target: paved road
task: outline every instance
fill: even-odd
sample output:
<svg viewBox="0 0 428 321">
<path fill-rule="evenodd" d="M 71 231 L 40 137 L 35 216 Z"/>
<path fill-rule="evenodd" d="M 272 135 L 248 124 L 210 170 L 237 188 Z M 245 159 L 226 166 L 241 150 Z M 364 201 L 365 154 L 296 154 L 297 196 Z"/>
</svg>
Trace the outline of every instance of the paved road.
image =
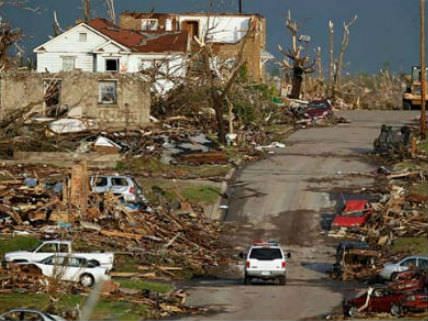
<svg viewBox="0 0 428 321">
<path fill-rule="evenodd" d="M 240 172 L 231 189 L 230 209 L 225 220 L 239 223 L 240 228 L 236 232 L 224 236 L 236 246 L 237 251 L 253 239 L 268 238 L 279 239 L 292 253 L 292 258 L 289 263 L 289 281 L 286 287 L 262 284 L 243 286 L 238 271 L 232 278 L 201 282 L 191 290 L 190 304 L 201 305 L 210 305 L 224 311 L 203 319 L 228 320 L 263 320 L 272 319 L 281 320 L 316 319 L 340 305 L 344 294 L 352 294 L 352 287 L 328 280 L 325 272 L 333 260 L 334 248 L 322 233 L 322 222 L 334 206 L 339 191 L 358 186 L 363 186 L 371 183 L 371 178 L 366 175 L 375 169 L 368 163 L 363 155 L 371 150 L 373 140 L 378 134 L 380 125 L 384 123 L 399 124 L 415 118 L 416 112 L 379 112 L 359 111 L 341 113 L 353 123 L 329 128 L 315 128 L 300 130 L 288 138 L 286 149 L 274 149 L 275 154 L 268 158 L 250 165 Z"/>
</svg>

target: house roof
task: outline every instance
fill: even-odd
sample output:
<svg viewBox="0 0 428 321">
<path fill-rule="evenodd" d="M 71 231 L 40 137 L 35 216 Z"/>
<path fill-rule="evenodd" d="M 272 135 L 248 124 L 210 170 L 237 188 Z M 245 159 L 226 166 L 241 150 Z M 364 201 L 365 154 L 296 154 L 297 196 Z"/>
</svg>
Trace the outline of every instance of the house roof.
<svg viewBox="0 0 428 321">
<path fill-rule="evenodd" d="M 123 16 L 131 16 L 138 19 L 140 18 L 153 17 L 180 16 L 202 16 L 213 17 L 217 16 L 236 17 L 256 17 L 263 18 L 263 16 L 257 13 L 226 13 L 228 12 L 223 13 L 201 12 L 192 12 L 176 13 L 154 12 L 131 12 L 127 11 L 120 14 Z"/>
<path fill-rule="evenodd" d="M 148 53 L 177 52 L 186 52 L 187 49 L 188 35 L 186 31 L 176 32 L 154 32 L 146 33 L 120 28 L 120 27 L 105 19 L 101 18 L 97 18 L 88 22 L 88 25 L 116 42 L 132 50 L 133 52 Z"/>
</svg>

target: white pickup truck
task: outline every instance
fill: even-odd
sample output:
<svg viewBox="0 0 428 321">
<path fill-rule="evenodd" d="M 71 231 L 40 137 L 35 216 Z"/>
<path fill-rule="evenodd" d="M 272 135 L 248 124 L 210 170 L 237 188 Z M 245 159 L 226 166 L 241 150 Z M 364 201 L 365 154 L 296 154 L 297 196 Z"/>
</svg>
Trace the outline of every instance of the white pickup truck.
<svg viewBox="0 0 428 321">
<path fill-rule="evenodd" d="M 80 253 L 72 251 L 72 241 L 52 240 L 54 241 L 44 241 L 32 251 L 18 251 L 6 253 L 4 257 L 5 263 L 30 263 L 39 262 L 54 254 L 64 254 L 81 257 L 92 263 L 104 268 L 108 271 L 113 270 L 114 254 L 105 252 L 101 253 Z"/>
<path fill-rule="evenodd" d="M 245 258 L 245 276 L 244 278 L 245 284 L 249 284 L 253 279 L 272 280 L 278 279 L 280 285 L 285 285 L 287 278 L 287 264 L 286 259 L 291 257 L 289 252 L 286 256 L 277 242 L 270 241 L 268 242 L 258 241 L 253 244 L 246 255 L 242 254 L 241 256 Z"/>
</svg>

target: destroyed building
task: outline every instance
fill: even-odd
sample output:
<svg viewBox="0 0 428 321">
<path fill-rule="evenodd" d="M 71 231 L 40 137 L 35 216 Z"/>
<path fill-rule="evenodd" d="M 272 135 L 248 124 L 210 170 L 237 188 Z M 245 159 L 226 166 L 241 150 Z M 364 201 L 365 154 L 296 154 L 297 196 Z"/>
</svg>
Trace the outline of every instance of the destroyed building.
<svg viewBox="0 0 428 321">
<path fill-rule="evenodd" d="M 189 49 L 191 53 L 196 47 L 191 45 L 195 37 L 201 39 L 205 38 L 205 41 L 213 45 L 214 54 L 224 60 L 235 57 L 239 54 L 241 43 L 244 37 L 250 29 L 252 23 L 254 24 L 252 29 L 256 31 L 247 42 L 243 53 L 243 57 L 246 63 L 249 78 L 254 81 L 263 81 L 265 73 L 265 63 L 274 57 L 266 51 L 266 22 L 265 18 L 257 14 L 232 14 L 210 13 L 185 13 L 181 14 L 163 13 L 146 13 L 124 12 L 120 18 L 120 26 L 125 29 L 130 29 L 147 33 L 153 33 L 162 32 L 167 33 L 186 32 L 189 42 Z"/>
<path fill-rule="evenodd" d="M 249 78 L 254 81 L 264 81 L 265 63 L 273 57 L 265 50 L 266 44 L 266 23 L 264 18 L 258 15 L 230 14 L 202 14 L 130 13 L 126 12 L 121 15 L 119 26 L 100 18 L 91 20 L 87 23 L 80 23 L 65 32 L 34 49 L 37 56 L 37 72 L 53 72 L 68 71 L 77 69 L 88 72 L 104 72 L 137 73 L 154 69 L 156 73 L 155 83 L 156 89 L 160 92 L 166 92 L 175 86 L 172 79 L 176 80 L 186 76 L 188 70 L 190 58 L 196 47 L 194 42 L 195 36 L 212 44 L 215 55 L 223 61 L 236 57 L 240 50 L 243 39 L 250 29 L 255 31 L 247 41 L 243 53 L 243 57 L 246 63 Z"/>
<path fill-rule="evenodd" d="M 0 77 L 0 119 L 4 119 L 10 113 L 20 109 L 28 114 L 28 117 L 49 118 L 55 118 L 66 117 L 92 119 L 100 128 L 107 127 L 122 127 L 130 125 L 139 126 L 149 123 L 151 101 L 149 84 L 136 75 L 108 73 L 86 73 L 78 71 L 55 73 L 41 73 L 23 71 L 2 73 Z"/>
</svg>

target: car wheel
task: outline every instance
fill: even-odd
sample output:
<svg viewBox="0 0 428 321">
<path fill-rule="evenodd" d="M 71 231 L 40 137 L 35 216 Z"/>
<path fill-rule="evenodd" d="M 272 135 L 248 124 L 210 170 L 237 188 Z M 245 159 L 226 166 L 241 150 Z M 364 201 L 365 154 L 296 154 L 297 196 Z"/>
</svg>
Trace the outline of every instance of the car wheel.
<svg viewBox="0 0 428 321">
<path fill-rule="evenodd" d="M 392 281 L 396 280 L 396 279 L 398 275 L 398 274 L 399 273 L 395 272 L 391 274 L 390 279 Z"/>
<path fill-rule="evenodd" d="M 244 284 L 247 285 L 251 284 L 251 278 L 246 275 L 245 274 L 244 280 Z"/>
<path fill-rule="evenodd" d="M 352 306 L 353 307 L 350 307 L 347 313 L 349 317 L 353 317 L 357 315 L 358 313 L 358 309 L 356 307 Z"/>
<path fill-rule="evenodd" d="M 80 284 L 85 287 L 92 287 L 94 285 L 95 281 L 93 276 L 89 274 L 82 274 L 80 278 Z"/>
<path fill-rule="evenodd" d="M 280 276 L 279 279 L 279 284 L 282 285 L 286 285 L 286 280 L 287 282 L 286 276 Z"/>
<path fill-rule="evenodd" d="M 400 317 L 402 314 L 402 310 L 401 306 L 394 304 L 393 304 L 390 309 L 391 316 L 392 315 L 396 317 Z"/>
<path fill-rule="evenodd" d="M 412 110 L 413 108 L 412 104 L 408 101 L 403 101 L 403 110 Z"/>
</svg>

